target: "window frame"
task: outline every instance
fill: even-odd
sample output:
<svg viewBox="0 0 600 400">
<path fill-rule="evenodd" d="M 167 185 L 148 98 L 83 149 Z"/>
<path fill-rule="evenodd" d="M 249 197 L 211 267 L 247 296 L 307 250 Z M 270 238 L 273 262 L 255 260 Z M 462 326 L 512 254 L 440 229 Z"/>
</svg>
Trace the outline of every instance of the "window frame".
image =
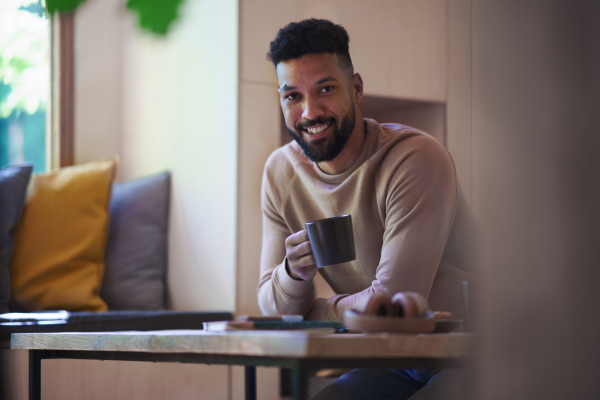
<svg viewBox="0 0 600 400">
<path fill-rule="evenodd" d="M 49 165 L 50 169 L 54 169 L 74 165 L 74 150 L 75 108 L 74 90 L 75 78 L 74 37 L 74 29 L 75 11 L 70 12 L 57 12 L 51 18 L 51 30 L 50 37 L 51 43 L 50 64 L 51 94 L 49 104 L 49 113 L 47 146 Z"/>
</svg>

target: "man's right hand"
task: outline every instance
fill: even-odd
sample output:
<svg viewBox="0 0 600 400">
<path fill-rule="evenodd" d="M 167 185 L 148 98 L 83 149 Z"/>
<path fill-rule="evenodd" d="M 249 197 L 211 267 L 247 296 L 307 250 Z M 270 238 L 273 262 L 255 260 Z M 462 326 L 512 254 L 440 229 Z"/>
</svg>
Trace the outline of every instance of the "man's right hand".
<svg viewBox="0 0 600 400">
<path fill-rule="evenodd" d="M 288 273 L 290 274 L 292 278 L 300 280 L 311 280 L 315 277 L 318 267 L 317 269 L 307 233 L 304 229 L 287 237 L 285 241 L 287 264 Z"/>
</svg>

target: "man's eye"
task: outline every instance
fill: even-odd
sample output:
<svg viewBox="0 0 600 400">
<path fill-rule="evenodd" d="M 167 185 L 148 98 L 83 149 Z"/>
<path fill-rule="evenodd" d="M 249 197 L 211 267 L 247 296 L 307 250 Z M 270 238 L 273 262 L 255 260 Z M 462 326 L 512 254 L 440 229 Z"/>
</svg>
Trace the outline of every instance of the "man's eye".
<svg viewBox="0 0 600 400">
<path fill-rule="evenodd" d="M 329 92 L 333 90 L 335 88 L 332 86 L 324 86 L 326 87 L 322 87 L 321 92 Z"/>
<path fill-rule="evenodd" d="M 294 100 L 298 98 L 300 96 L 296 93 L 292 93 L 285 96 L 286 101 L 287 100 Z"/>
</svg>

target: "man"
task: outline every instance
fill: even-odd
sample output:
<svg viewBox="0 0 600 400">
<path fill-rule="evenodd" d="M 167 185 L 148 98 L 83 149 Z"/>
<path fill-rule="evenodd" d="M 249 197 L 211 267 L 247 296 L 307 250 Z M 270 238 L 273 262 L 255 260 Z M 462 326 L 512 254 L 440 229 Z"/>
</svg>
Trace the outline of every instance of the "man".
<svg viewBox="0 0 600 400">
<path fill-rule="evenodd" d="M 372 120 L 363 120 L 359 106 L 363 93 L 363 82 L 360 74 L 354 72 L 348 49 L 349 38 L 344 28 L 325 20 L 308 19 L 282 28 L 270 46 L 268 57 L 274 64 L 279 86 L 280 102 L 288 131 L 295 141 L 275 151 L 266 162 L 262 187 L 263 239 L 258 297 L 261 310 L 266 314 L 303 314 L 309 319 L 342 319 L 343 312 L 377 291 L 392 295 L 401 291 L 414 291 L 426 296 L 432 309 L 450 311 L 459 315 L 461 310 L 460 283 L 470 278 L 470 267 L 464 252 L 469 211 L 459 188 L 452 159 L 442 144 L 423 132 L 401 125 L 381 125 Z M 357 257 L 356 261 L 317 269 L 304 226 L 307 222 L 351 213 L 354 227 Z M 394 371 L 383 386 L 392 388 L 389 394 L 393 398 L 407 398 L 430 380 L 436 371 L 425 371 L 379 370 L 379 375 Z M 371 388 L 371 372 L 357 369 L 343 378 L 336 392 L 332 391 L 322 398 L 343 398 L 351 393 L 360 399 L 358 386 Z M 313 277 L 320 272 L 337 295 L 330 298 L 314 298 Z M 381 392 L 375 398 L 385 398 Z"/>
</svg>

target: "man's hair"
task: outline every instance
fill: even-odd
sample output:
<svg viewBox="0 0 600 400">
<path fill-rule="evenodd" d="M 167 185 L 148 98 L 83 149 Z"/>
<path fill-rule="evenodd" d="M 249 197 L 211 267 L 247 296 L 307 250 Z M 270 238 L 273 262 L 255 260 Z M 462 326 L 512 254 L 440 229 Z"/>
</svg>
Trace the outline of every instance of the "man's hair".
<svg viewBox="0 0 600 400">
<path fill-rule="evenodd" d="M 340 68 L 347 70 L 353 75 L 353 67 L 349 52 L 349 37 L 345 28 L 328 20 L 311 18 L 298 22 L 293 22 L 280 29 L 276 37 L 270 44 L 270 51 L 267 55 L 267 59 L 273 63 L 275 67 L 281 62 L 299 58 L 307 54 L 324 53 L 337 54 Z"/>
</svg>

